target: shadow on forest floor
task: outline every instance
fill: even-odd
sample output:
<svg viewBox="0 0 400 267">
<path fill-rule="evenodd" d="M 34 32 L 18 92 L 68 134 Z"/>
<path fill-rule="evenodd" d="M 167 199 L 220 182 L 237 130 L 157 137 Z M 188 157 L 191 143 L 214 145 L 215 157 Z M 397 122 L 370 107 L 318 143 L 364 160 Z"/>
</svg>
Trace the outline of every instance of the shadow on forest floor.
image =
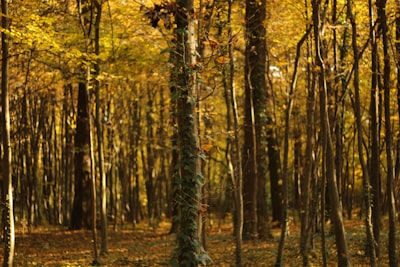
<svg viewBox="0 0 400 267">
<path fill-rule="evenodd" d="M 93 250 L 92 233 L 88 231 L 69 231 L 59 227 L 40 227 L 29 233 L 23 233 L 21 228 L 16 229 L 16 242 L 14 266 L 63 266 L 67 267 L 78 266 L 90 266 L 93 261 Z M 135 228 L 114 230 L 110 228 L 108 236 L 109 240 L 109 255 L 99 257 L 103 266 L 167 266 L 175 245 L 175 235 L 168 235 L 169 223 L 161 223 L 159 228 L 154 228 L 141 224 Z M 232 235 L 232 225 L 224 224 L 219 230 L 215 227 L 209 229 L 207 244 L 208 252 L 213 261 L 209 266 L 235 266 L 235 241 Z M 243 260 L 245 266 L 273 266 L 275 261 L 279 241 L 280 229 L 272 229 L 273 238 L 265 241 L 244 241 L 243 246 Z M 353 266 L 369 266 L 368 258 L 364 254 L 365 240 L 365 234 L 363 222 L 359 220 L 346 220 L 346 229 L 351 257 Z M 290 227 L 290 234 L 286 240 L 285 252 L 286 266 L 301 266 L 301 257 L 299 253 L 299 223 L 293 222 Z M 327 234 L 327 249 L 329 266 L 337 266 L 334 242 L 334 236 Z M 311 254 L 311 260 L 312 266 L 322 266 L 320 249 L 321 245 L 319 235 L 315 235 L 315 247 Z M 382 235 L 382 254 L 385 256 L 380 259 L 380 266 L 387 266 L 387 252 L 386 245 L 387 235 Z M 0 259 L 2 262 L 4 243 L 0 248 Z M 98 247 L 100 247 L 100 233 L 98 232 Z M 384 229 L 382 233 L 388 233 Z"/>
</svg>

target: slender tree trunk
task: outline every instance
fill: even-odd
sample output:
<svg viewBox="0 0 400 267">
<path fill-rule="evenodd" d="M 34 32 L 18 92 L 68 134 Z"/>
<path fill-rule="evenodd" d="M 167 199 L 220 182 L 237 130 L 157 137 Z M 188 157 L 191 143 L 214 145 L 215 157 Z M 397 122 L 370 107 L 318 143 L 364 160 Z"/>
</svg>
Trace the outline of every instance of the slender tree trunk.
<svg viewBox="0 0 400 267">
<path fill-rule="evenodd" d="M 399 65 L 400 59 L 400 0 L 396 0 L 396 13 L 395 17 L 396 17 L 395 21 L 396 23 L 396 39 L 395 43 L 396 53 L 397 79 L 396 83 L 397 91 L 397 103 L 398 115 L 400 119 L 400 64 Z M 400 186 L 400 132 L 398 132 L 397 141 L 397 150 L 395 172 L 395 189 L 396 187 L 395 195 L 399 197 L 400 191 L 399 192 Z M 400 204 L 398 200 L 397 201 L 397 206 L 398 210 L 400 208 Z M 398 220 L 400 220 L 400 216 L 399 215 Z M 400 120 L 399 121 L 399 126 L 400 124 Z"/>
<path fill-rule="evenodd" d="M 147 95 L 146 120 L 147 125 L 146 130 L 147 141 L 146 146 L 146 160 L 143 160 L 144 166 L 145 180 L 145 184 L 147 199 L 147 210 L 149 218 L 149 224 L 152 225 L 154 224 L 154 219 L 155 197 L 155 185 L 156 171 L 154 167 L 156 160 L 156 155 L 154 151 L 154 134 L 153 128 L 155 123 L 153 119 L 153 115 L 154 105 L 153 101 L 154 97 L 154 92 L 152 92 L 151 88 L 147 88 L 148 95 Z"/>
<path fill-rule="evenodd" d="M 104 148 L 103 127 L 101 111 L 100 90 L 100 82 L 98 78 L 100 74 L 100 59 L 98 58 L 100 55 L 100 25 L 102 13 L 102 0 L 95 0 L 95 8 L 96 12 L 94 26 L 94 36 L 95 54 L 97 57 L 96 61 L 94 65 L 94 78 L 93 76 L 95 94 L 96 108 L 96 114 L 95 119 L 97 138 L 98 160 L 99 174 L 101 185 L 101 206 L 100 210 L 101 220 L 101 254 L 104 255 L 108 253 L 108 233 L 107 226 L 108 228 L 107 215 L 107 195 L 106 172 L 104 166 Z"/>
<path fill-rule="evenodd" d="M 1 100 L 2 116 L 1 120 L 3 152 L 3 169 L 2 169 L 4 189 L 5 196 L 2 197 L 6 207 L 5 212 L 6 226 L 4 257 L 3 266 L 6 267 L 12 267 L 14 258 L 15 237 L 14 228 L 13 198 L 12 179 L 12 156 L 10 134 L 10 123 L 9 100 L 9 39 L 7 34 L 3 31 L 1 34 L 2 53 L 1 94 Z M 9 29 L 8 5 L 7 0 L 1 0 L 1 12 L 2 10 L 1 24 L 3 29 Z"/>
<path fill-rule="evenodd" d="M 380 158 L 380 139 L 379 104 L 380 93 L 378 86 L 378 47 L 376 37 L 374 8 L 372 0 L 369 0 L 369 18 L 370 36 L 372 49 L 371 54 L 371 102 L 370 106 L 371 126 L 371 146 L 370 173 L 372 201 L 372 210 L 373 230 L 375 245 L 376 257 L 379 258 L 380 254 L 380 242 L 381 214 L 381 175 L 379 166 L 381 165 Z"/>
<path fill-rule="evenodd" d="M 95 266 L 100 264 L 98 259 L 97 236 L 97 199 L 96 180 L 94 160 L 93 138 L 91 130 L 89 133 L 90 145 L 89 143 L 90 159 L 90 164 L 91 168 L 90 173 L 90 190 L 91 198 L 90 198 L 92 205 L 90 210 L 91 212 L 91 220 L 92 222 L 90 226 L 91 226 L 93 242 L 93 258 L 92 265 Z M 91 125 L 90 116 L 89 119 L 89 129 L 91 129 Z"/>
<path fill-rule="evenodd" d="M 396 56 L 395 54 L 397 65 L 396 63 L 397 71 L 397 78 L 396 82 L 397 92 L 397 103 L 398 115 L 400 118 L 400 63 L 399 65 L 400 59 L 400 0 L 396 0 L 396 13 L 395 17 L 396 17 L 395 21 L 396 25 L 396 42 L 395 40 Z M 400 191 L 399 192 L 400 186 L 400 132 L 398 132 L 397 139 L 396 159 L 395 174 L 395 189 L 396 187 L 395 195 L 399 197 Z M 400 208 L 400 204 L 398 200 L 396 198 L 397 204 L 397 209 L 399 209 Z M 398 219 L 400 222 L 400 217 L 399 215 Z M 400 122 L 399 120 L 399 124 L 400 126 Z"/>
<path fill-rule="evenodd" d="M 140 97 L 132 101 L 134 104 L 129 106 L 130 119 L 131 123 L 132 134 L 130 137 L 130 146 L 129 148 L 130 152 L 129 163 L 132 167 L 132 177 L 134 186 L 130 189 L 132 190 L 130 206 L 132 210 L 133 223 L 135 224 L 139 223 L 141 219 L 140 216 L 140 190 L 139 167 L 138 161 L 139 155 L 139 146 L 141 138 L 141 107 L 140 105 L 141 99 Z M 138 93 L 135 89 L 135 94 L 139 94 Z M 113 132 L 110 136 L 114 136 Z"/>
<path fill-rule="evenodd" d="M 325 57 L 326 53 L 323 43 L 323 31 L 324 23 L 321 19 L 320 12 L 322 11 L 320 0 L 312 0 L 313 10 L 314 34 L 315 41 L 316 61 L 316 66 L 318 71 L 319 79 L 320 98 L 321 130 L 322 137 L 325 149 L 323 150 L 325 166 L 324 171 L 326 174 L 331 212 L 331 217 L 335 233 L 338 262 L 338 266 L 350 266 L 350 263 L 345 232 L 342 215 L 342 206 L 340 202 L 336 178 L 335 171 L 335 159 L 333 143 L 328 110 L 328 98 L 327 89 Z M 324 185 L 321 190 L 325 190 Z M 324 216 L 322 216 L 322 220 L 324 220 Z"/>
<path fill-rule="evenodd" d="M 352 9 L 352 3 L 348 0 L 347 3 L 347 13 L 351 23 L 352 27 L 352 42 L 354 62 L 354 72 L 353 83 L 355 95 L 355 112 L 357 131 L 357 140 L 359 156 L 359 160 L 362 168 L 363 176 L 364 198 L 364 203 L 366 210 L 365 224 L 366 228 L 366 233 L 368 246 L 368 250 L 367 252 L 370 258 L 370 266 L 372 267 L 377 266 L 377 262 L 375 248 L 375 243 L 372 224 L 371 198 L 370 181 L 367 165 L 364 158 L 362 128 L 361 111 L 360 89 L 359 86 L 359 51 L 357 43 L 357 30 L 356 21 Z"/>
<path fill-rule="evenodd" d="M 22 126 L 23 150 L 22 158 L 23 163 L 23 167 L 22 169 L 24 178 L 26 179 L 24 189 L 25 200 L 27 206 L 28 226 L 29 232 L 34 224 L 34 196 L 32 168 L 32 153 L 31 148 L 32 136 L 32 132 L 31 121 L 29 115 L 30 101 L 30 97 L 31 93 L 28 85 L 29 81 L 29 76 L 31 68 L 32 55 L 31 51 L 30 51 L 25 74 L 24 90 L 22 100 L 22 107 L 21 114 Z"/>
<path fill-rule="evenodd" d="M 235 231 L 236 247 L 235 251 L 236 255 L 236 267 L 242 267 L 242 246 L 243 224 L 243 192 L 242 194 L 243 184 L 242 157 L 241 153 L 239 131 L 239 116 L 236 97 L 236 91 L 234 85 L 235 70 L 234 67 L 234 57 L 232 39 L 232 34 L 233 34 L 231 21 L 232 17 L 233 0 L 229 0 L 228 5 L 228 13 L 227 17 L 228 27 L 228 52 L 230 61 L 229 68 L 229 84 L 230 92 L 226 94 L 228 115 L 228 132 L 232 130 L 234 131 L 233 143 L 227 155 L 229 164 L 232 182 L 234 188 L 235 208 L 236 219 L 234 233 Z M 233 129 L 231 129 L 231 111 L 233 116 Z"/>
<path fill-rule="evenodd" d="M 64 226 L 69 225 L 70 221 L 70 211 L 72 206 L 71 195 L 71 190 L 73 167 L 73 149 L 72 136 L 70 127 L 71 117 L 71 108 L 73 112 L 72 103 L 72 91 L 73 89 L 71 84 L 64 85 L 63 108 L 63 137 L 65 140 L 63 145 L 62 162 L 63 183 L 62 188 L 63 188 L 62 199 L 63 197 L 62 220 Z"/>
<path fill-rule="evenodd" d="M 333 39 L 332 43 L 333 49 L 333 65 L 334 85 L 337 89 L 334 93 L 334 99 L 335 105 L 333 114 L 334 118 L 333 123 L 334 123 L 335 143 L 335 166 L 337 181 L 340 202 L 343 204 L 343 192 L 346 188 L 346 184 L 343 178 L 343 161 L 344 157 L 343 152 L 343 133 L 345 128 L 344 121 L 344 109 L 345 99 L 344 95 L 346 90 L 346 86 L 344 86 L 344 75 L 340 75 L 343 73 L 344 58 L 347 52 L 346 45 L 347 47 L 347 29 L 344 29 L 342 36 L 342 45 L 338 51 L 339 45 L 338 31 L 337 27 L 333 27 Z M 332 5 L 332 23 L 337 26 L 338 22 L 338 14 L 337 0 L 333 0 Z"/>
<path fill-rule="evenodd" d="M 288 228 L 288 213 L 289 183 L 288 164 L 289 158 L 289 139 L 291 119 L 291 115 L 293 104 L 293 99 L 297 81 L 298 66 L 301 54 L 301 48 L 302 44 L 307 40 L 308 35 L 311 31 L 311 28 L 309 28 L 306 33 L 297 44 L 296 55 L 294 66 L 294 69 L 292 77 L 292 81 L 290 85 L 285 113 L 285 127 L 284 140 L 283 173 L 283 201 L 281 225 L 281 235 L 279 244 L 277 257 L 275 265 L 276 267 L 280 266 L 284 266 L 283 259 L 283 253 L 285 238 L 287 234 Z"/>
<path fill-rule="evenodd" d="M 389 260 L 389 265 L 392 267 L 398 267 L 396 247 L 396 218 L 395 220 L 396 212 L 394 190 L 394 175 L 393 152 L 393 139 L 391 117 L 390 73 L 391 71 L 390 67 L 389 42 L 389 31 L 387 22 L 386 7 L 387 0 L 380 0 L 377 1 L 379 25 L 382 33 L 382 37 L 384 60 L 383 80 L 384 100 L 385 131 L 387 170 L 387 192 L 389 208 L 389 231 L 388 235 L 389 240 L 388 244 Z"/>
<path fill-rule="evenodd" d="M 310 233 L 313 219 L 310 211 L 310 199 L 311 183 L 313 175 L 313 168 L 314 164 L 313 153 L 315 130 L 314 113 L 315 115 L 315 97 L 316 75 L 311 72 L 312 65 L 307 63 L 307 100 L 306 111 L 307 115 L 306 130 L 307 135 L 306 142 L 305 157 L 304 178 L 301 184 L 301 221 L 300 244 L 300 248 L 303 260 L 303 266 L 309 266 L 309 256 Z M 307 41 L 307 57 L 311 59 L 311 52 L 310 41 Z M 305 0 L 305 8 L 308 9 L 307 0 Z M 306 12 L 306 18 L 309 18 L 308 12 Z"/>
<path fill-rule="evenodd" d="M 326 179 L 327 181 L 326 168 L 326 161 L 327 161 L 326 157 L 327 143 L 325 135 L 321 138 L 322 148 L 322 158 L 323 156 L 322 163 L 322 174 L 319 190 L 321 190 L 321 195 L 320 193 L 321 201 L 320 215 L 321 239 L 321 251 L 323 263 L 323 267 L 327 267 L 327 258 L 326 237 L 326 190 L 327 184 Z"/>
</svg>

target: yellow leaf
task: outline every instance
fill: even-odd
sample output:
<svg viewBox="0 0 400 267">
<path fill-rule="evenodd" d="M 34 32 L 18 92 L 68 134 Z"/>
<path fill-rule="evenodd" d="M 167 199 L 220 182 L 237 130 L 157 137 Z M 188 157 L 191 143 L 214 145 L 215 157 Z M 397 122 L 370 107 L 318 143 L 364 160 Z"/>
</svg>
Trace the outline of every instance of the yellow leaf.
<svg viewBox="0 0 400 267">
<path fill-rule="evenodd" d="M 201 146 L 201 150 L 208 152 L 213 148 L 213 145 L 211 144 L 205 144 Z"/>
<path fill-rule="evenodd" d="M 216 61 L 216 62 L 220 64 L 229 63 L 230 59 L 229 61 L 229 58 L 226 58 L 222 56 L 221 56 L 217 58 Z"/>
</svg>

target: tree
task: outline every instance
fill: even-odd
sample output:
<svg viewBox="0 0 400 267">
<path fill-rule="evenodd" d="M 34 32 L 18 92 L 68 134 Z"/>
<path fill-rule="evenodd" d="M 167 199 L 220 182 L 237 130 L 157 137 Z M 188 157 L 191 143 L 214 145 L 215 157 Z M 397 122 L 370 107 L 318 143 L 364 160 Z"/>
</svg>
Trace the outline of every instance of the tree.
<svg viewBox="0 0 400 267">
<path fill-rule="evenodd" d="M 267 102 L 267 87 L 265 75 L 266 71 L 266 30 L 264 24 L 266 13 L 266 1 L 259 2 L 248 0 L 246 3 L 245 63 L 245 108 L 244 131 L 243 168 L 243 180 L 244 222 L 243 234 L 245 238 L 256 237 L 265 238 L 269 236 L 267 207 L 266 202 L 266 183 L 267 169 L 266 162 L 267 156 L 266 152 L 267 142 L 269 152 L 271 185 L 280 178 L 273 173 L 277 169 L 274 163 L 280 158 L 272 158 L 278 156 L 274 152 L 277 144 L 274 136 L 273 123 L 272 117 L 267 114 Z M 273 213 L 275 209 L 274 203 L 281 205 L 281 196 L 276 196 L 274 191 L 274 196 L 271 195 L 273 206 Z M 279 190 L 279 187 L 270 190 Z M 268 101 L 269 105 L 273 102 Z"/>
<path fill-rule="evenodd" d="M 327 6 L 322 6 L 320 0 L 313 0 L 312 3 L 314 30 L 315 50 L 315 56 L 316 68 L 318 72 L 318 81 L 320 101 L 321 140 L 323 148 L 323 171 L 326 178 L 331 210 L 330 214 L 333 224 L 335 235 L 337 249 L 338 265 L 341 266 L 350 266 L 349 254 L 348 251 L 342 214 L 342 207 L 340 202 L 335 173 L 334 152 L 331 128 L 331 124 L 328 112 L 328 95 L 327 80 L 326 53 L 327 53 L 323 37 L 323 30 L 326 22 L 321 19 L 323 10 Z M 324 214 L 322 214 L 321 224 L 325 222 Z M 322 190 L 325 191 L 325 183 L 322 183 Z M 323 206 L 321 210 L 325 210 Z"/>
<path fill-rule="evenodd" d="M 229 167 L 234 191 L 235 205 L 236 219 L 234 232 L 236 237 L 236 266 L 238 267 L 242 266 L 242 247 L 243 225 L 244 218 L 243 217 L 243 174 L 241 162 L 242 160 L 242 156 L 240 147 L 239 130 L 239 118 L 236 92 L 234 82 L 235 71 L 234 66 L 234 60 L 232 32 L 232 14 L 233 0 L 228 1 L 228 12 L 227 16 L 228 26 L 228 52 L 230 60 L 229 69 L 229 90 L 226 94 L 228 122 L 228 132 L 231 131 L 231 118 L 229 117 L 233 117 L 233 129 L 234 133 L 232 145 L 227 153 Z M 228 145 L 232 142 L 228 141 Z M 230 111 L 232 109 L 232 116 Z"/>
<path fill-rule="evenodd" d="M 281 230 L 281 235 L 278 250 L 277 260 L 276 261 L 275 266 L 283 266 L 283 251 L 286 237 L 288 229 L 287 230 L 288 225 L 289 191 L 289 176 L 288 171 L 289 144 L 289 139 L 291 119 L 292 113 L 293 103 L 293 99 L 297 83 L 298 69 L 302 44 L 307 40 L 308 36 L 311 31 L 311 26 L 298 43 L 297 45 L 294 69 L 290 86 L 286 108 L 285 115 L 285 130 L 284 137 L 283 176 L 283 201 L 282 214 L 281 223 L 282 221 Z"/>
<path fill-rule="evenodd" d="M 391 69 L 390 65 L 389 44 L 389 30 L 387 21 L 386 8 L 387 0 L 380 0 L 376 2 L 379 25 L 381 31 L 383 50 L 384 63 L 383 72 L 384 109 L 384 115 L 385 121 L 384 125 L 385 131 L 385 142 L 387 166 L 387 193 L 389 208 L 389 231 L 388 235 L 389 240 L 388 244 L 389 258 L 389 265 L 392 267 L 398 266 L 396 247 L 396 214 L 394 188 L 394 175 L 393 152 L 393 139 L 391 117 L 391 100 L 390 75 Z"/>
<path fill-rule="evenodd" d="M 400 59 L 400 1 L 398 0 L 396 2 L 396 18 L 395 22 L 396 24 L 396 37 L 395 35 L 396 40 L 395 44 L 396 52 L 396 56 L 395 56 L 397 63 Z M 400 118 L 400 64 L 396 64 L 397 70 L 397 77 L 396 81 L 397 95 L 398 115 Z M 400 131 L 398 137 L 397 146 L 396 167 L 396 176 L 397 181 L 399 181 L 398 177 L 400 177 Z M 400 195 L 399 194 L 397 189 L 396 195 Z"/>
<path fill-rule="evenodd" d="M 200 188 L 203 178 L 198 166 L 198 146 L 196 118 L 196 76 L 195 29 L 194 4 L 193 0 L 177 0 L 176 4 L 175 19 L 176 26 L 175 33 L 176 51 L 174 51 L 176 58 L 175 66 L 173 70 L 179 72 L 174 76 L 177 80 L 171 81 L 176 87 L 177 114 L 179 159 L 179 191 L 178 198 L 173 201 L 179 202 L 179 215 L 180 229 L 177 237 L 178 241 L 178 247 L 175 252 L 176 258 L 172 261 L 180 266 L 197 266 L 206 262 L 205 254 L 201 251 L 198 234 L 198 214 L 200 210 Z"/>
<path fill-rule="evenodd" d="M 101 247 L 101 254 L 108 254 L 108 233 L 107 226 L 108 228 L 107 211 L 107 193 L 106 174 L 104 160 L 104 151 L 103 126 L 101 112 L 100 87 L 100 80 L 99 82 L 100 70 L 100 25 L 102 13 L 102 0 L 96 0 L 94 4 L 96 12 L 94 26 L 94 37 L 96 61 L 94 65 L 94 75 L 93 75 L 95 95 L 96 99 L 95 105 L 96 107 L 96 115 L 95 120 L 97 132 L 97 145 L 98 159 L 99 173 L 101 184 L 101 231 L 102 238 Z M 96 187 L 94 187 L 94 194 L 96 194 Z M 98 212 L 94 208 L 94 213 Z"/>
<path fill-rule="evenodd" d="M 379 71 L 378 70 L 378 45 L 376 36 L 374 8 L 372 0 L 368 0 L 369 10 L 369 22 L 371 45 L 372 46 L 371 53 L 371 102 L 370 106 L 371 126 L 371 151 L 370 166 L 381 166 L 380 153 L 380 140 L 381 142 L 380 133 L 380 94 L 378 86 Z M 381 214 L 381 179 L 380 168 L 370 168 L 371 172 L 370 178 L 371 182 L 371 190 L 373 203 L 372 208 L 373 232 L 374 235 L 376 256 L 379 258 L 380 254 L 380 242 Z"/>
<path fill-rule="evenodd" d="M 309 266 L 309 258 L 310 234 L 312 229 L 314 218 L 312 218 L 312 209 L 310 204 L 311 200 L 310 192 L 311 190 L 311 182 L 314 176 L 315 160 L 313 156 L 313 152 L 315 133 L 315 115 L 314 117 L 316 98 L 315 100 L 316 92 L 316 75 L 312 75 L 312 65 L 310 61 L 307 65 L 307 80 L 306 84 L 307 88 L 306 119 L 306 142 L 305 155 L 304 178 L 301 182 L 301 203 L 300 218 L 301 222 L 300 239 L 300 248 L 302 256 L 303 266 Z M 311 40 L 307 40 L 307 58 L 311 58 L 311 46 L 310 44 Z M 309 16 L 308 11 L 305 12 L 306 18 L 307 20 Z M 305 6 L 307 11 L 307 1 L 305 1 Z M 313 28 L 310 26 L 306 26 L 308 27 Z"/>
<path fill-rule="evenodd" d="M 92 173 L 91 150 L 91 142 L 90 133 L 91 129 L 90 124 L 90 112 L 89 79 L 90 72 L 87 66 L 81 62 L 78 89 L 77 116 L 75 139 L 75 189 L 74 202 L 71 217 L 71 229 L 80 229 L 83 227 L 90 229 L 92 225 L 93 221 L 91 221 L 92 208 L 94 203 L 91 203 L 91 183 Z M 87 0 L 78 0 L 78 12 L 85 43 L 84 50 L 87 54 L 89 46 L 92 27 L 90 17 L 92 8 Z"/>
<path fill-rule="evenodd" d="M 243 229 L 243 236 L 247 239 L 257 237 L 257 177 L 256 139 L 255 116 L 254 97 L 253 95 L 255 90 L 261 91 L 265 89 L 265 79 L 264 74 L 265 70 L 264 59 L 259 60 L 258 52 L 264 53 L 265 47 L 260 46 L 261 33 L 256 31 L 251 22 L 259 18 L 259 14 L 253 14 L 259 9 L 255 1 L 248 0 L 246 3 L 246 32 L 245 36 L 246 41 L 245 60 L 245 106 L 244 133 L 244 146 L 242 155 L 243 185 L 244 222 Z M 254 82 L 256 81 L 259 83 L 264 83 L 264 86 L 258 84 L 258 88 Z M 260 26 L 263 22 L 254 25 Z M 253 69 L 257 68 L 258 73 Z M 258 49 L 261 51 L 251 51 Z M 257 44 L 251 43 L 257 41 Z M 257 73 L 258 77 L 254 78 Z"/>
<path fill-rule="evenodd" d="M 357 140 L 360 164 L 362 168 L 363 177 L 364 193 L 364 197 L 366 213 L 365 217 L 366 237 L 367 237 L 368 249 L 367 253 L 369 254 L 371 266 L 377 266 L 377 261 L 375 247 L 375 243 L 373 231 L 372 220 L 372 214 L 371 205 L 372 201 L 371 197 L 370 180 L 368 169 L 364 158 L 363 143 L 362 129 L 361 108 L 360 97 L 359 74 L 359 62 L 360 58 L 359 49 L 357 43 L 357 29 L 356 20 L 352 10 L 352 3 L 348 0 L 347 3 L 347 12 L 350 19 L 351 24 L 352 28 L 352 42 L 354 62 L 354 72 L 353 83 L 355 95 L 354 111 L 356 120 L 357 130 Z"/>
<path fill-rule="evenodd" d="M 9 30 L 9 26 L 8 4 L 7 0 L 1 0 L 1 12 L 2 10 L 1 25 L 3 29 L 4 29 L 1 34 L 2 65 L 1 80 L 1 122 L 2 134 L 3 156 L 2 162 L 3 184 L 4 194 L 2 198 L 5 204 L 4 214 L 3 218 L 6 218 L 5 229 L 5 245 L 3 267 L 13 267 L 15 240 L 14 225 L 12 175 L 12 157 L 10 133 L 10 118 L 9 95 L 9 38 L 8 34 L 5 30 Z"/>
</svg>

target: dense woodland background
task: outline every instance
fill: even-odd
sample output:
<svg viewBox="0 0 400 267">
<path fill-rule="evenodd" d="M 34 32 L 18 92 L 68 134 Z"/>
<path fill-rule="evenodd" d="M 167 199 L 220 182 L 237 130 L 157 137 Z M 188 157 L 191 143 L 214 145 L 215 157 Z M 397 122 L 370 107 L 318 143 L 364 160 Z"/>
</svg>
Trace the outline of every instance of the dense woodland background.
<svg viewBox="0 0 400 267">
<path fill-rule="evenodd" d="M 128 0 L 28 1 L 14 0 L 8 3 L 8 16 L 2 17 L 3 63 L 8 60 L 8 73 L 2 73 L 2 81 L 8 81 L 11 161 L 7 161 L 8 145 L 3 141 L 3 174 L 12 175 L 13 218 L 17 227 L 33 231 L 43 225 L 65 226 L 72 230 L 91 229 L 93 233 L 95 264 L 98 256 L 97 243 L 102 255 L 108 252 L 108 230 L 145 223 L 153 227 L 170 221 L 170 233 L 180 233 L 172 262 L 179 266 L 194 266 L 207 261 L 207 232 L 232 222 L 237 267 L 242 265 L 242 239 L 277 243 L 276 266 L 284 266 L 285 239 L 293 226 L 300 265 L 310 266 L 310 253 L 318 239 L 321 264 L 327 266 L 326 239 L 334 235 L 338 266 L 349 266 L 352 259 L 345 224 L 352 220 L 364 221 L 365 246 L 361 248 L 372 267 L 384 263 L 397 267 L 396 230 L 400 205 L 400 1 L 316 0 L 257 0 L 235 1 L 210 0 L 142 1 Z M 6 201 L 8 178 L 3 175 L 2 197 Z M 11 225 L 4 215 L 3 223 L 8 231 Z M 275 229 L 281 229 L 280 239 L 276 237 Z M 4 201 L 4 212 L 11 206 Z"/>
</svg>

